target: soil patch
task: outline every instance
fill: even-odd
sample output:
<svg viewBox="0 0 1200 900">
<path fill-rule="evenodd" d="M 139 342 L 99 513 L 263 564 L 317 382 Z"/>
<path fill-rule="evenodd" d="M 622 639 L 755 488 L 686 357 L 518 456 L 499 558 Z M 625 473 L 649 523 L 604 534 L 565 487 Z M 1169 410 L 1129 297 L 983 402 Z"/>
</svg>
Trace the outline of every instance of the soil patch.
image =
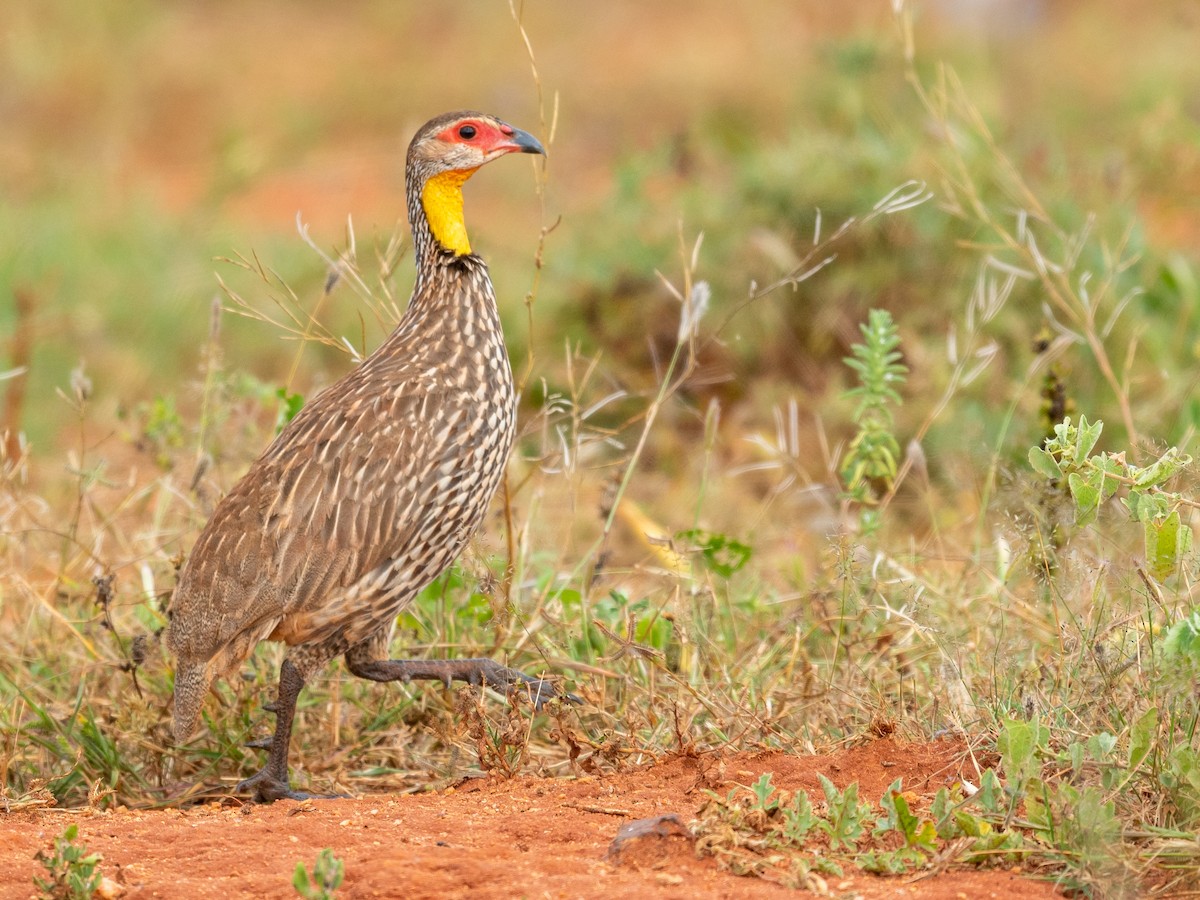
<svg viewBox="0 0 1200 900">
<path fill-rule="evenodd" d="M 976 782 L 976 763 L 963 743 L 951 740 L 913 744 L 888 738 L 826 755 L 795 756 L 779 753 L 681 757 L 627 772 L 573 779 L 473 779 L 446 790 L 408 795 L 369 795 L 362 798 L 278 803 L 267 807 L 217 803 L 183 810 L 26 810 L 0 814 L 0 897 L 30 897 L 34 875 L 42 872 L 33 855 L 73 822 L 79 825 L 79 840 L 104 857 L 103 872 L 124 888 L 123 898 L 182 898 L 295 897 L 290 880 L 297 861 L 310 865 L 322 848 L 330 848 L 346 865 L 341 897 L 455 898 L 460 897 L 759 897 L 796 895 L 791 890 L 755 879 L 735 877 L 694 856 L 685 828 L 705 798 L 704 789 L 727 790 L 735 783 L 748 784 L 769 770 L 775 784 L 791 789 L 803 788 L 819 799 L 818 772 L 842 787 L 858 780 L 864 797 L 876 800 L 897 777 L 923 798 L 964 777 Z M 1058 896 L 1050 884 L 1033 880 L 1017 869 L 951 871 L 919 879 L 877 877 L 854 872 L 828 882 L 835 897 L 918 897 L 931 899 L 988 898 L 1033 900 Z M 630 827 L 635 821 L 670 815 L 679 817 Z M 624 827 L 623 840 L 611 854 L 610 846 Z"/>
</svg>

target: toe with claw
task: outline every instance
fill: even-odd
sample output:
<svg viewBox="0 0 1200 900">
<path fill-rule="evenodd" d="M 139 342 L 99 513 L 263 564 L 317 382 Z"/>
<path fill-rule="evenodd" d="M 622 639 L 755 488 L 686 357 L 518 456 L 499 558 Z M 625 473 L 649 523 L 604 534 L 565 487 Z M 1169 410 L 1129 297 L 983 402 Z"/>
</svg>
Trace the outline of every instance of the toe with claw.
<svg viewBox="0 0 1200 900">
<path fill-rule="evenodd" d="M 491 660 L 487 661 L 479 666 L 477 679 L 470 682 L 477 685 L 485 684 L 498 691 L 511 695 L 524 696 L 532 702 L 536 710 L 540 711 L 547 702 L 557 699 L 562 699 L 574 704 L 581 704 L 582 700 L 574 694 L 562 692 L 549 681 L 530 676 Z"/>
<path fill-rule="evenodd" d="M 301 800 L 312 799 L 320 796 L 292 790 L 286 779 L 281 779 L 266 768 L 255 775 L 239 783 L 236 788 L 237 793 L 252 793 L 254 802 L 263 803 L 270 803 L 282 799 Z"/>
</svg>

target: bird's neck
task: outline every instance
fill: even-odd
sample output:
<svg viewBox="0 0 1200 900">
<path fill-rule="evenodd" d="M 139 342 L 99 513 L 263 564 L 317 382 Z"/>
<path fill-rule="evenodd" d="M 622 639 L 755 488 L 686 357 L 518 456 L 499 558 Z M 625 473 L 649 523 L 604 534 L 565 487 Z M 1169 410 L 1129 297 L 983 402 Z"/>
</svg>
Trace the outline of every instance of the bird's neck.
<svg viewBox="0 0 1200 900">
<path fill-rule="evenodd" d="M 417 281 L 405 313 L 385 343 L 395 342 L 411 349 L 413 341 L 417 341 L 424 352 L 442 352 L 447 348 L 476 347 L 475 339 L 467 336 L 482 334 L 503 348 L 503 338 L 498 306 L 486 265 L 477 255 L 455 256 L 445 250 L 438 250 L 431 265 L 418 267 Z"/>
<path fill-rule="evenodd" d="M 473 330 L 485 321 L 499 333 L 499 316 L 486 264 L 471 251 L 463 218 L 461 186 L 475 170 L 440 173 L 422 181 L 411 173 L 406 196 L 415 256 L 416 278 L 411 299 L 399 332 L 419 321 L 430 335 L 444 327 L 456 332 Z"/>
<path fill-rule="evenodd" d="M 465 224 L 461 186 L 476 170 L 472 169 L 463 171 L 450 171 L 428 178 L 421 192 L 421 204 L 433 238 L 446 249 L 458 256 L 470 254 L 471 249 Z"/>
<path fill-rule="evenodd" d="M 451 256 L 456 257 L 472 254 L 466 227 L 463 209 L 462 185 L 476 170 L 441 172 L 430 177 L 420 184 L 410 184 L 408 192 L 408 211 L 417 260 L 418 274 L 436 264 L 439 257 Z"/>
</svg>

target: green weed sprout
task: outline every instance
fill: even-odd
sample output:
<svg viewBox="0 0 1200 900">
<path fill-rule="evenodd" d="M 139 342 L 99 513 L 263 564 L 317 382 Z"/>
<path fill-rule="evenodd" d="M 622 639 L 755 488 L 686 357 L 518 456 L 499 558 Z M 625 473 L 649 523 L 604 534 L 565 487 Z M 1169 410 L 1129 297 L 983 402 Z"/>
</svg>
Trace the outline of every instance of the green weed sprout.
<svg viewBox="0 0 1200 900">
<path fill-rule="evenodd" d="M 102 857 L 98 853 L 88 854 L 86 846 L 75 843 L 78 833 L 78 826 L 71 823 L 55 841 L 51 849 L 39 851 L 35 858 L 46 868 L 47 877 L 34 877 L 34 883 L 42 897 L 57 900 L 85 900 L 92 897 L 99 887 L 102 879 L 99 867 Z"/>
<path fill-rule="evenodd" d="M 332 900 L 336 895 L 336 890 L 341 886 L 344 875 L 344 863 L 334 856 L 331 849 L 327 848 L 319 852 L 310 874 L 301 861 L 297 863 L 294 873 L 292 883 L 297 893 L 307 900 Z"/>
<path fill-rule="evenodd" d="M 852 355 L 843 362 L 857 373 L 859 385 L 846 392 L 846 396 L 859 400 L 853 416 L 858 429 L 846 452 L 840 471 L 847 498 L 866 507 L 875 507 L 879 499 L 878 486 L 886 492 L 892 488 L 897 474 L 900 449 L 893 431 L 892 407 L 903 402 L 896 388 L 904 383 L 908 369 L 899 361 L 902 355 L 897 349 L 901 340 L 889 311 L 872 308 L 866 324 L 859 324 L 864 341 L 851 346 Z M 877 514 L 870 508 L 863 511 L 863 531 L 870 532 L 878 527 Z"/>
</svg>

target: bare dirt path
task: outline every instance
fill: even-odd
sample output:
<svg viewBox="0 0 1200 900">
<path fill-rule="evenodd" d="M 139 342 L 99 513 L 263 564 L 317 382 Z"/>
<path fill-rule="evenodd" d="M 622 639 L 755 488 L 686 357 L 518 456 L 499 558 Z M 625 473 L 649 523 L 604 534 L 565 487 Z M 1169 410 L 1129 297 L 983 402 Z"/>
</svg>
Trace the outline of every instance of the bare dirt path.
<svg viewBox="0 0 1200 900">
<path fill-rule="evenodd" d="M 373 795 L 360 799 L 281 802 L 268 807 L 212 804 L 183 810 L 29 810 L 0 813 L 0 897 L 33 897 L 32 878 L 43 871 L 33 856 L 73 821 L 79 825 L 79 840 L 104 856 L 104 873 L 122 886 L 125 898 L 185 898 L 296 897 L 290 878 L 298 860 L 310 866 L 320 849 L 329 848 L 344 861 L 346 876 L 339 897 L 459 898 L 759 897 L 797 895 L 780 886 L 719 871 L 711 859 L 697 860 L 685 837 L 645 837 L 618 861 L 605 856 L 620 826 L 632 820 L 676 812 L 685 822 L 693 817 L 710 790 L 748 783 L 769 770 L 776 785 L 820 795 L 817 772 L 842 787 L 857 779 L 864 797 L 876 800 L 896 777 L 925 799 L 963 774 L 974 779 L 974 768 L 960 743 L 951 740 L 917 745 L 887 739 L 832 754 L 802 757 L 779 754 L 684 757 L 625 773 L 558 781 L 525 776 L 514 780 L 478 779 L 444 791 L 410 795 Z M 919 897 L 934 900 L 990 898 L 1033 900 L 1058 896 L 1052 887 L 1011 869 L 952 871 L 918 881 L 853 873 L 828 880 L 832 895 L 847 898 Z"/>
</svg>

